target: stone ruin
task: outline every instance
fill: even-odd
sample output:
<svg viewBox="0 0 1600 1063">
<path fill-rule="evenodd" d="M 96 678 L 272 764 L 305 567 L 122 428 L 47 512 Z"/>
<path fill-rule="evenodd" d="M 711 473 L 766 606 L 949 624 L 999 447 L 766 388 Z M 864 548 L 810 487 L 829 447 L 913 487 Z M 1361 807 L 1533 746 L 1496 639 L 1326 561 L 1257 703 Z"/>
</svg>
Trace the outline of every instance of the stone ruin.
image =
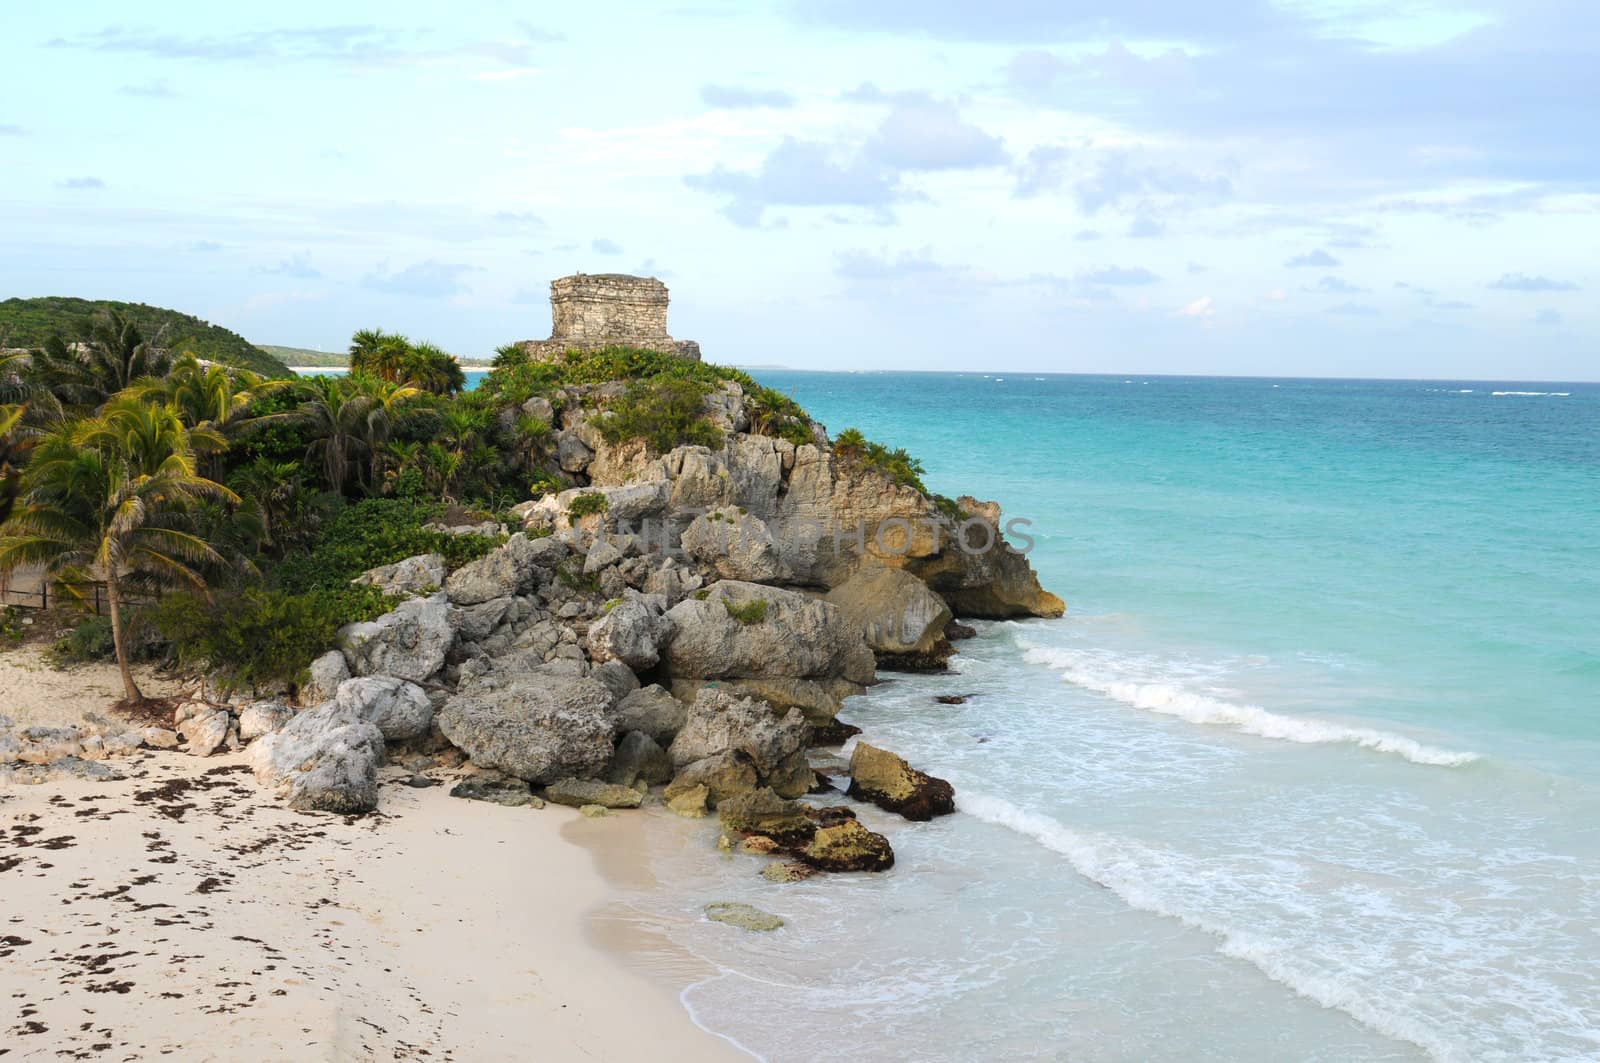
<svg viewBox="0 0 1600 1063">
<path fill-rule="evenodd" d="M 668 289 L 659 279 L 620 274 L 579 274 L 559 278 L 551 282 L 552 333 L 548 339 L 522 341 L 519 345 L 537 360 L 550 360 L 572 349 L 591 351 L 621 345 L 668 353 L 695 361 L 701 361 L 700 347 L 695 341 L 674 340 L 667 332 Z"/>
</svg>

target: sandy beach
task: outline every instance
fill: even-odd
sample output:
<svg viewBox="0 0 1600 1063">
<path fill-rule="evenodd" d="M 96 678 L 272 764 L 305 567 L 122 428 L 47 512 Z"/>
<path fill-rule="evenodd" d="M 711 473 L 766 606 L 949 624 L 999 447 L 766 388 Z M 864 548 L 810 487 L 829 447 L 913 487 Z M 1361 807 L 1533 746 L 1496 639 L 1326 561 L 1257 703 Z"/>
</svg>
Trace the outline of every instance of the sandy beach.
<svg viewBox="0 0 1600 1063">
<path fill-rule="evenodd" d="M 108 783 L 69 781 L 0 790 L 0 998 L 0 1057 L 211 1060 L 366 1059 L 511 1060 L 745 1059 L 744 1053 L 694 1025 L 667 980 L 651 980 L 597 943 L 659 955 L 661 942 L 634 942 L 608 905 L 614 894 L 596 865 L 596 851 L 618 867 L 618 847 L 645 824 L 626 814 L 588 821 L 569 808 L 508 808 L 449 798 L 446 786 L 413 790 L 402 771 L 386 772 L 381 811 L 365 817 L 293 812 L 260 791 L 237 754 L 198 761 L 183 754 L 144 752 L 120 765 L 128 778 Z"/>
</svg>

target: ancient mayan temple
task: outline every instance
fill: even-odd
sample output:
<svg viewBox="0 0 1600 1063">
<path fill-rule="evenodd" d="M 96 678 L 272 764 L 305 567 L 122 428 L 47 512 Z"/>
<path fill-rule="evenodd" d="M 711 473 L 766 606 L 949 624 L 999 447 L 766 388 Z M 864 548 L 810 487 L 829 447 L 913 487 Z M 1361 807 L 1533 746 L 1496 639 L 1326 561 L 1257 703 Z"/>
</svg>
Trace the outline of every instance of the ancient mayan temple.
<svg viewBox="0 0 1600 1063">
<path fill-rule="evenodd" d="M 546 340 L 525 340 L 519 345 L 539 360 L 553 358 L 570 349 L 595 350 L 608 346 L 623 345 L 674 354 L 698 362 L 702 356 L 697 342 L 674 340 L 667 332 L 668 289 L 659 279 L 619 274 L 579 274 L 555 279 L 551 284 L 552 335 Z"/>
</svg>

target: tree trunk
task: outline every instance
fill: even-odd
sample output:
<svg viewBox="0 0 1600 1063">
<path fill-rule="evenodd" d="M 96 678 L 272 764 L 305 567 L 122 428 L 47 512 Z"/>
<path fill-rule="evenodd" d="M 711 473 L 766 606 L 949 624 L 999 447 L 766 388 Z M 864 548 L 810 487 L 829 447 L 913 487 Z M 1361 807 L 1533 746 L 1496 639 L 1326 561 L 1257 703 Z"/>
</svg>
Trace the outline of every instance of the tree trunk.
<svg viewBox="0 0 1600 1063">
<path fill-rule="evenodd" d="M 136 702 L 142 700 L 142 694 L 135 681 L 128 660 L 121 620 L 119 588 L 116 576 L 113 574 L 108 576 L 106 583 L 115 654 L 124 684 L 126 700 Z"/>
</svg>

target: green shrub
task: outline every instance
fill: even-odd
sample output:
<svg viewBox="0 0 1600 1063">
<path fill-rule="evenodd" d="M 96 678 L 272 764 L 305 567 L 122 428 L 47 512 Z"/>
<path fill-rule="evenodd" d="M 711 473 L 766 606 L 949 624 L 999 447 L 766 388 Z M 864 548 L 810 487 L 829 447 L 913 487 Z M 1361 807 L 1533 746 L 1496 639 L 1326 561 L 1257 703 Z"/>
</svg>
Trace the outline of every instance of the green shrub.
<svg viewBox="0 0 1600 1063">
<path fill-rule="evenodd" d="M 584 492 L 574 497 L 568 505 L 568 514 L 570 519 L 575 520 L 593 514 L 604 513 L 608 508 L 609 503 L 608 498 L 605 494 L 598 492 Z"/>
<path fill-rule="evenodd" d="M 723 603 L 729 616 L 738 621 L 741 625 L 748 626 L 761 623 L 766 619 L 767 608 L 768 602 L 763 599 L 754 599 L 742 605 L 736 605 L 724 598 Z"/>
<path fill-rule="evenodd" d="M 22 610 L 15 606 L 7 606 L 0 610 L 0 640 L 13 643 L 22 641 L 25 631 L 25 626 L 22 622 Z"/>
<path fill-rule="evenodd" d="M 109 617 L 94 616 L 85 619 L 67 634 L 56 641 L 46 653 L 47 658 L 52 665 L 59 668 L 72 664 L 109 660 L 115 655 L 112 628 Z"/>
<path fill-rule="evenodd" d="M 571 588 L 580 592 L 593 594 L 601 592 L 600 582 L 597 575 L 585 573 L 566 561 L 558 565 L 556 574 L 559 581 Z"/>
<path fill-rule="evenodd" d="M 656 453 L 665 453 L 680 445 L 697 445 L 715 448 L 722 445 L 722 433 L 705 419 L 704 399 L 709 390 L 706 385 L 693 380 L 661 377 L 632 384 L 623 396 L 612 403 L 606 416 L 598 422 L 599 431 L 607 441 L 614 444 L 633 439 L 643 439 Z"/>
<path fill-rule="evenodd" d="M 299 594 L 276 589 L 250 588 L 235 594 L 217 596 L 211 601 L 193 594 L 166 594 L 151 611 L 156 630 L 172 645 L 182 668 L 202 668 L 227 689 L 273 687 L 301 681 L 312 660 L 336 646 L 338 630 L 346 624 L 373 619 L 392 609 L 393 602 L 375 587 L 348 585 L 336 588 L 318 587 Z"/>
<path fill-rule="evenodd" d="M 329 524 L 307 553 L 288 559 L 276 569 L 277 584 L 286 591 L 296 594 L 319 588 L 337 589 L 367 570 L 419 554 L 439 553 L 451 569 L 483 556 L 498 545 L 498 538 L 474 534 L 456 535 L 445 532 L 424 530 L 422 525 L 439 518 L 445 509 L 436 501 L 413 498 L 373 498 L 348 506 Z"/>
<path fill-rule="evenodd" d="M 967 514 L 955 500 L 941 494 L 935 494 L 930 497 L 937 508 L 942 514 L 950 519 L 959 523 L 967 519 Z"/>
<path fill-rule="evenodd" d="M 926 471 L 921 462 L 902 448 L 890 448 L 866 439 L 860 431 L 853 427 L 840 432 L 834 442 L 835 451 L 842 456 L 883 474 L 896 484 L 911 487 L 926 495 L 927 490 L 921 478 Z"/>
</svg>

